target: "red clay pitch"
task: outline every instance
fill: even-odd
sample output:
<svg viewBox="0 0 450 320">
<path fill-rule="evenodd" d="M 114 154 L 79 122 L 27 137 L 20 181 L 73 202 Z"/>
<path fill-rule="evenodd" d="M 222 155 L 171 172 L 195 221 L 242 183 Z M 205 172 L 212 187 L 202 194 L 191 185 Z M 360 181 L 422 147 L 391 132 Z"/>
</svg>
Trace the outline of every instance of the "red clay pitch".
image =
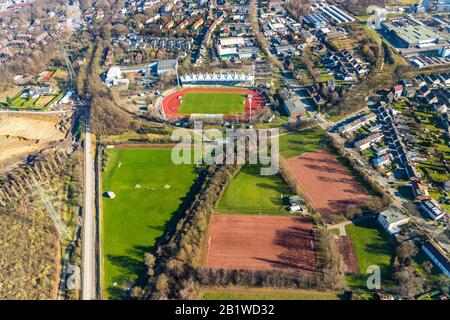
<svg viewBox="0 0 450 320">
<path fill-rule="evenodd" d="M 355 180 L 352 176 L 339 162 L 334 155 L 324 149 L 316 152 L 309 152 L 302 155 L 293 157 L 286 160 L 288 166 L 294 175 L 300 187 L 311 203 L 311 205 L 323 215 L 342 214 L 345 209 L 351 205 L 361 205 L 368 197 L 367 193 L 363 189 Z"/>
<path fill-rule="evenodd" d="M 314 273 L 316 262 L 312 225 L 303 221 L 299 217 L 243 215 L 232 215 L 212 214 L 209 229 L 207 254 L 205 264 L 208 268 L 264 270 L 279 269 L 293 269 Z"/>
<path fill-rule="evenodd" d="M 168 119 L 174 120 L 189 116 L 188 114 L 179 114 L 178 112 L 180 108 L 180 101 L 179 97 L 183 97 L 185 93 L 201 92 L 215 92 L 219 93 L 228 92 L 237 92 L 242 93 L 247 95 L 251 94 L 253 95 L 251 107 L 252 107 L 252 114 L 256 114 L 265 104 L 264 98 L 258 93 L 254 91 L 249 89 L 239 88 L 184 88 L 172 93 L 165 97 L 162 101 L 162 107 L 165 114 Z M 224 118 L 228 120 L 233 119 L 242 120 L 248 120 L 250 113 L 250 103 L 248 98 L 246 98 L 245 105 L 245 115 L 239 116 L 224 116 Z"/>
</svg>

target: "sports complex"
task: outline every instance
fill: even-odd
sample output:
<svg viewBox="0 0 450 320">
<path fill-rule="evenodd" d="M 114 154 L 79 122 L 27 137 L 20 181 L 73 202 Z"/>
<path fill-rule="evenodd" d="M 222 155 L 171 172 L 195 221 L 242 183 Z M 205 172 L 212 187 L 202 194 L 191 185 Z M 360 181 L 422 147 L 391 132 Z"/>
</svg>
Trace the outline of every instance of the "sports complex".
<svg viewBox="0 0 450 320">
<path fill-rule="evenodd" d="M 198 267 L 212 270 L 245 270 L 261 274 L 284 271 L 297 272 L 304 277 L 315 277 L 323 272 L 323 252 L 321 233 L 311 218 L 308 206 L 300 214 L 288 211 L 289 198 L 296 193 L 324 218 L 342 215 L 349 206 L 362 206 L 369 197 L 369 193 L 355 178 L 350 170 L 329 150 L 321 144 L 327 138 L 321 129 L 309 129 L 302 131 L 280 135 L 280 151 L 286 172 L 300 191 L 295 190 L 282 174 L 267 176 L 260 175 L 260 165 L 245 164 L 222 188 L 221 194 L 211 211 L 198 247 Z M 175 165 L 171 160 L 171 150 L 174 144 L 140 144 L 107 146 L 105 153 L 107 161 L 102 178 L 102 192 L 114 192 L 114 198 L 103 197 L 102 208 L 102 296 L 111 299 L 121 299 L 125 290 L 133 284 L 143 284 L 145 279 L 145 253 L 154 251 L 186 211 L 185 205 L 198 176 L 199 168 L 193 164 Z M 166 120 L 190 119 L 253 120 L 266 103 L 263 96 L 250 85 L 238 87 L 224 83 L 207 83 L 204 79 L 196 86 L 191 78 L 189 84 L 171 89 L 162 94 L 157 106 Z M 383 261 L 382 274 L 389 274 L 390 255 L 388 242 L 382 237 L 378 226 L 350 225 L 338 229 L 333 235 L 333 247 L 343 255 L 346 277 L 352 287 L 359 288 L 364 285 L 362 270 L 366 270 L 367 261 L 374 262 Z M 369 249 L 367 239 L 380 244 L 380 250 Z"/>
<path fill-rule="evenodd" d="M 265 101 L 263 97 L 254 90 L 245 88 L 229 87 L 193 87 L 191 88 L 185 88 L 177 89 L 164 97 L 161 103 L 161 111 L 165 118 L 172 120 L 188 117 L 192 115 L 205 115 L 205 117 L 223 116 L 226 120 L 240 120 L 244 121 L 253 118 L 264 105 Z"/>
</svg>

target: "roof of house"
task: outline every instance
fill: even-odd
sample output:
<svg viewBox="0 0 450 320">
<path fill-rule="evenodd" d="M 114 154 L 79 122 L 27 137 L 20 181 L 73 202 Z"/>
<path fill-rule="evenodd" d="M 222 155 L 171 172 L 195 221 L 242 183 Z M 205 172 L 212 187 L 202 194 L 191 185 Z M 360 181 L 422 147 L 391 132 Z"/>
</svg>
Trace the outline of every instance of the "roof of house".
<svg viewBox="0 0 450 320">
<path fill-rule="evenodd" d="M 444 266 L 447 271 L 450 271 L 450 263 L 448 255 L 434 242 L 430 240 L 429 240 L 424 243 L 423 247 L 427 249 L 441 264 L 443 266 Z"/>
<path fill-rule="evenodd" d="M 399 85 L 401 84 L 394 86 L 394 91 L 397 92 L 403 91 L 403 85 Z"/>
<path fill-rule="evenodd" d="M 396 210 L 392 208 L 389 208 L 385 210 L 381 212 L 380 211 L 380 215 L 390 224 L 403 220 L 409 217 Z"/>
<path fill-rule="evenodd" d="M 168 60 L 159 60 L 157 67 L 158 71 L 176 70 L 177 60 L 175 59 L 170 59 Z"/>
<path fill-rule="evenodd" d="M 432 213 L 437 217 L 445 213 L 439 205 L 437 201 L 433 199 L 426 199 L 428 200 L 424 200 L 420 203 L 430 212 L 434 212 Z"/>
<path fill-rule="evenodd" d="M 284 101 L 285 106 L 289 114 L 295 114 L 293 113 L 302 114 L 306 112 L 306 105 L 299 99 L 289 99 Z"/>
</svg>

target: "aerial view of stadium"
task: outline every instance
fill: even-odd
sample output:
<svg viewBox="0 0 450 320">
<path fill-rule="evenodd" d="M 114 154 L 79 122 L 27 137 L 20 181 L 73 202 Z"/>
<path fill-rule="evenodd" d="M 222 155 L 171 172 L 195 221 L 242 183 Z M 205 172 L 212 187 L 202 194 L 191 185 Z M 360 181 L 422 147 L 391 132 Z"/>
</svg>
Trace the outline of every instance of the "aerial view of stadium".
<svg viewBox="0 0 450 320">
<path fill-rule="evenodd" d="M 308 312 L 315 316 L 324 310 L 361 317 L 366 314 L 354 311 L 354 305 L 362 305 L 364 312 L 392 305 L 389 317 L 404 317 L 424 300 L 434 300 L 433 310 L 445 306 L 450 298 L 450 4 L 448 0 L 94 0 L 0 0 L 0 300 L 22 300 L 14 306 L 14 314 L 37 307 L 21 308 L 25 301 L 48 300 L 54 315 L 55 299 L 77 304 L 87 299 L 126 319 L 137 308 L 145 308 L 145 314 L 162 319 L 254 318 L 297 319 Z M 387 317 L 388 313 L 378 312 L 377 317 Z M 355 300 L 351 307 L 343 300 Z"/>
</svg>

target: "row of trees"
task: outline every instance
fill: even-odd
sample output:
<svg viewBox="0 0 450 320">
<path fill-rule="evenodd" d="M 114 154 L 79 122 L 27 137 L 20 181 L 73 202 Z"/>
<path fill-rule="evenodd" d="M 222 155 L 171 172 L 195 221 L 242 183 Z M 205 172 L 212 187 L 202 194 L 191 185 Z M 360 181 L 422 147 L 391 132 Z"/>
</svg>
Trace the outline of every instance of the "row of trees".
<svg viewBox="0 0 450 320">
<path fill-rule="evenodd" d="M 307 0 L 288 0 L 288 1 L 284 3 L 284 6 L 289 13 L 298 21 L 301 21 L 302 17 L 306 14 L 311 12 L 311 10 L 310 3 L 313 1 Z"/>
<path fill-rule="evenodd" d="M 33 185 L 34 178 L 44 188 L 47 195 L 52 198 L 54 207 L 66 225 L 75 226 L 78 213 L 82 203 L 82 158 L 80 152 L 76 152 L 69 158 L 63 153 L 51 151 L 43 154 L 33 163 L 22 168 L 17 168 L 0 181 L 0 232 L 2 236 L 0 240 L 0 266 L 0 277 L 3 288 L 0 294 L 0 299 L 55 299 L 57 293 L 61 260 L 61 250 L 57 232 L 48 211 L 44 206 Z M 70 261 L 74 264 L 79 264 L 80 249 L 74 251 Z"/>
<path fill-rule="evenodd" d="M 396 256 L 394 278 L 398 285 L 398 292 L 400 295 L 411 299 L 424 292 L 436 289 L 436 287 L 442 291 L 442 293 L 448 295 L 450 287 L 450 279 L 442 273 L 436 281 L 431 281 L 429 275 L 433 274 L 433 264 L 428 260 L 424 261 L 422 265 L 423 270 L 426 272 L 426 276 L 418 274 L 414 262 L 415 257 L 418 255 L 418 247 L 411 241 L 405 241 L 398 244 L 396 248 Z"/>
<path fill-rule="evenodd" d="M 367 8 L 372 5 L 383 7 L 390 4 L 393 1 L 387 0 L 349 0 L 345 2 L 345 4 L 346 8 L 351 11 L 361 14 L 366 13 Z"/>
<path fill-rule="evenodd" d="M 94 131 L 99 134 L 118 134 L 124 132 L 129 129 L 137 129 L 138 125 L 133 121 L 132 116 L 119 105 L 118 100 L 113 91 L 102 82 L 100 76 L 101 71 L 100 60 L 101 62 L 104 46 L 104 42 L 101 37 L 96 37 L 89 46 L 85 55 L 85 62 L 78 68 L 76 86 L 78 94 L 85 98 L 86 102 L 90 104 L 91 108 L 91 126 Z"/>
<path fill-rule="evenodd" d="M 348 163 L 352 168 L 363 180 L 368 185 L 381 197 L 376 200 L 370 197 L 366 204 L 367 209 L 371 211 L 379 211 L 383 207 L 387 206 L 392 203 L 392 198 L 380 184 L 377 180 L 368 174 L 356 161 L 345 148 L 342 142 L 334 135 L 330 135 L 330 144 L 342 157 L 348 161 Z"/>
</svg>

